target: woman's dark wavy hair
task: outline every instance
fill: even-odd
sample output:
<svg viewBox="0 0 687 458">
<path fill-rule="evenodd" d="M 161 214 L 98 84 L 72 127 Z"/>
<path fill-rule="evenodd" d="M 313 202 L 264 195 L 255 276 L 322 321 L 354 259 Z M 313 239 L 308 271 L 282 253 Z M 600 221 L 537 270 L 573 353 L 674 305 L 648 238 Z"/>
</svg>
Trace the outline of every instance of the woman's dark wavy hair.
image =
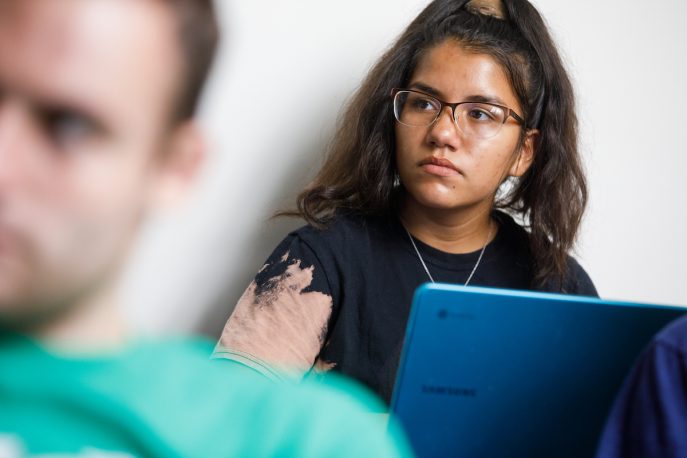
<svg viewBox="0 0 687 458">
<path fill-rule="evenodd" d="M 427 6 L 376 64 L 348 104 L 329 147 L 327 160 L 315 178 L 297 197 L 298 210 L 279 214 L 303 217 L 311 225 L 324 228 L 340 209 L 367 215 L 389 214 L 395 211 L 397 198 L 402 189 L 398 184 L 395 157 L 394 119 L 390 95 L 392 88 L 407 86 L 420 58 L 430 49 L 447 40 L 455 40 L 467 50 L 493 56 L 505 69 L 523 111 L 527 129 L 537 129 L 534 161 L 528 172 L 496 199 L 495 206 L 521 217 L 528 230 L 530 249 L 533 259 L 533 288 L 552 284 L 561 290 L 568 265 L 567 253 L 573 246 L 587 201 L 587 186 L 577 146 L 578 129 L 573 88 L 554 43 L 541 16 L 527 0 L 503 0 L 495 3 L 502 9 L 503 18 L 480 13 L 466 0 L 435 0 Z"/>
</svg>

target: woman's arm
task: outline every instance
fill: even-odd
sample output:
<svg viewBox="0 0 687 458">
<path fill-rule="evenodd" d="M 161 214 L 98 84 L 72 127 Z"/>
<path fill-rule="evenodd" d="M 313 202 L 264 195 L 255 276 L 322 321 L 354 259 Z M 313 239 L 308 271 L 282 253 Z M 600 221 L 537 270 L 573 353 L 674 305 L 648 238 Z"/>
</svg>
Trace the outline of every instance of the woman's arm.
<svg viewBox="0 0 687 458">
<path fill-rule="evenodd" d="M 213 357 L 230 359 L 244 364 L 272 378 L 286 377 L 299 379 L 312 368 L 324 343 L 333 306 L 332 297 L 326 275 L 316 255 L 296 236 L 290 236 L 276 249 L 240 298 L 223 331 Z"/>
</svg>

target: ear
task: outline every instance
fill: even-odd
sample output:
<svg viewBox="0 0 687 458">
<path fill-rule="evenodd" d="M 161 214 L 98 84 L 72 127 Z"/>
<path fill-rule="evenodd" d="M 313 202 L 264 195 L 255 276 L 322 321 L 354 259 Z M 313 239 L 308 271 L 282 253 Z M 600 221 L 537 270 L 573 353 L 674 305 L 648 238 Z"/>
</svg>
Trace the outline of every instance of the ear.
<svg viewBox="0 0 687 458">
<path fill-rule="evenodd" d="M 539 131 L 535 129 L 531 129 L 526 132 L 525 137 L 516 158 L 509 171 L 509 176 L 514 177 L 521 177 L 528 171 L 532 164 L 535 156 L 535 146 L 536 140 L 539 134 Z"/>
<path fill-rule="evenodd" d="M 182 123 L 175 127 L 169 136 L 165 146 L 156 159 L 155 168 L 155 177 L 150 204 L 154 208 L 167 208 L 176 205 L 188 195 L 190 189 L 197 179 L 206 154 L 206 144 L 200 127 L 193 119 Z"/>
</svg>

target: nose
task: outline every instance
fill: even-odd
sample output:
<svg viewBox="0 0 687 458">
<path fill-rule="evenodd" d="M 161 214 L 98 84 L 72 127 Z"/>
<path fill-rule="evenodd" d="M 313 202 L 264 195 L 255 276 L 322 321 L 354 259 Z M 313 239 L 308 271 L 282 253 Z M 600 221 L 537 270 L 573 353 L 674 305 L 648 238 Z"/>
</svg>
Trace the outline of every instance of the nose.
<svg viewBox="0 0 687 458">
<path fill-rule="evenodd" d="M 461 140 L 460 133 L 453 117 L 453 112 L 450 106 L 445 106 L 437 119 L 429 128 L 427 136 L 427 140 L 429 144 L 436 148 L 448 148 L 451 150 L 456 150 L 460 144 Z"/>
</svg>

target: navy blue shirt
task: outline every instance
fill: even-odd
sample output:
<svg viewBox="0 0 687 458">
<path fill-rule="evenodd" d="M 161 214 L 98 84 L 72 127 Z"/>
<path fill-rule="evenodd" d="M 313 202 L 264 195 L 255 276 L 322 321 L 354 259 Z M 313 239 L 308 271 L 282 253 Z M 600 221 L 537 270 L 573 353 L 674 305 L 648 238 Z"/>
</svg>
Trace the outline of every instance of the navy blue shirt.
<svg viewBox="0 0 687 458">
<path fill-rule="evenodd" d="M 675 321 L 658 333 L 629 375 L 623 386 L 610 415 L 598 449 L 598 457 L 621 457 L 625 458 L 642 457 L 661 458 L 666 457 L 687 457 L 687 316 Z"/>
</svg>

